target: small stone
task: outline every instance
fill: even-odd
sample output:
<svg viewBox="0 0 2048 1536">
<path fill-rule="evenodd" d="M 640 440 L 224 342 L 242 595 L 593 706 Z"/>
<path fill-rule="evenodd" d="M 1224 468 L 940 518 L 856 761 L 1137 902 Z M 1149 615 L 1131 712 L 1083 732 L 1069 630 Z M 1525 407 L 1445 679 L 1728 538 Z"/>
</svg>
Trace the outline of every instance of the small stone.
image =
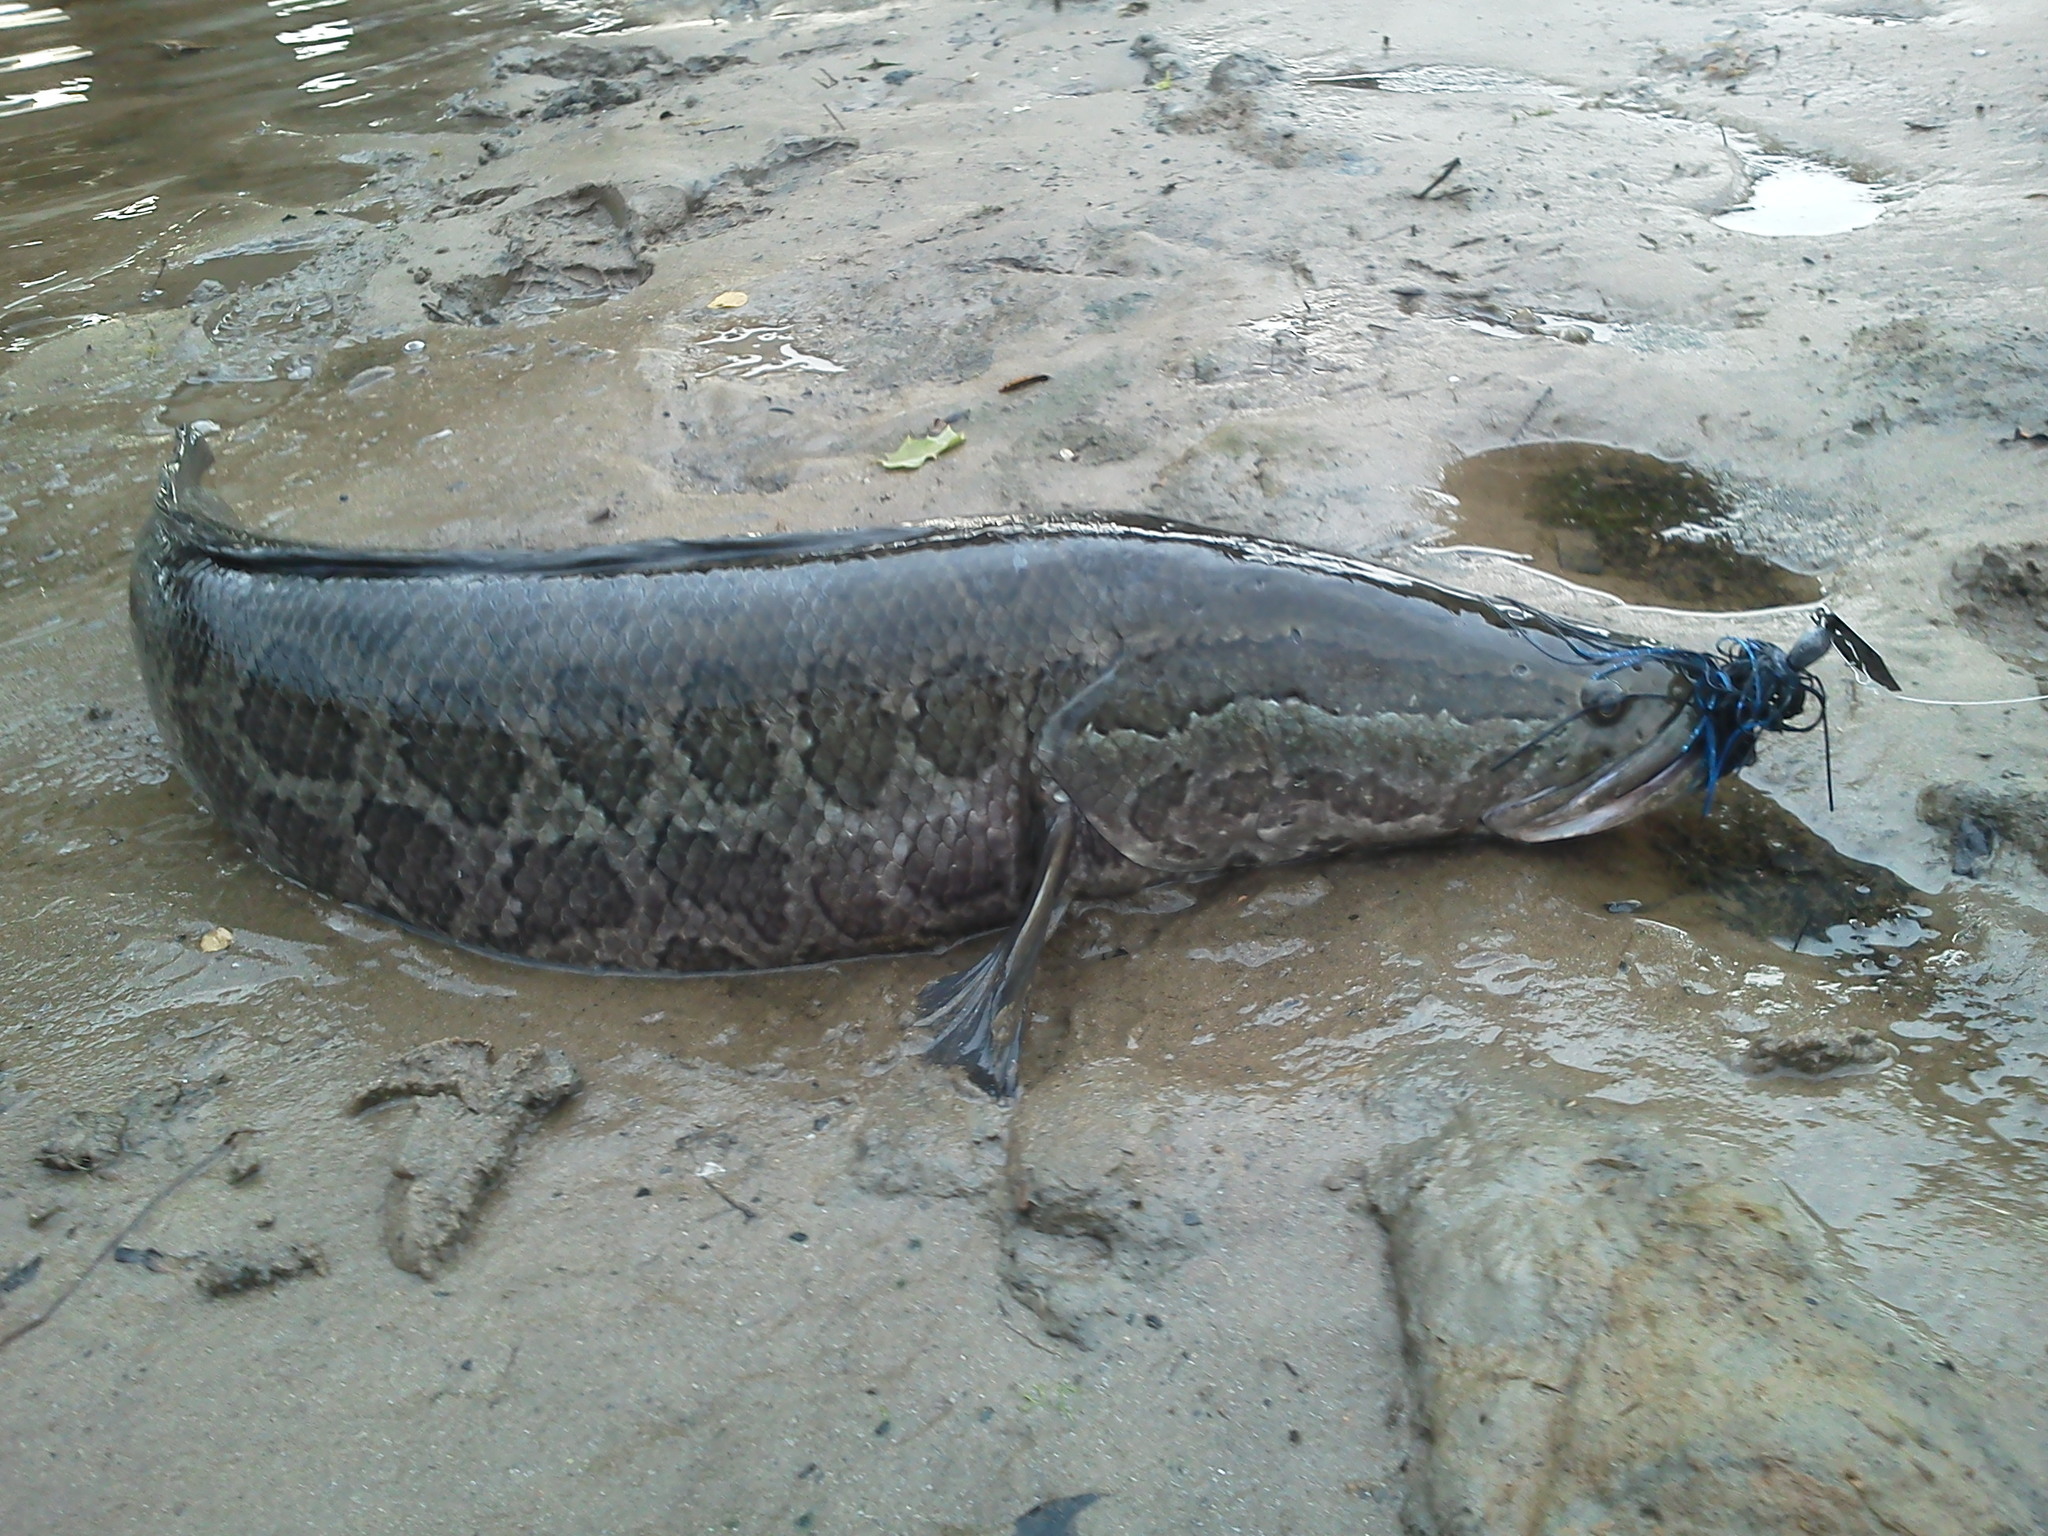
<svg viewBox="0 0 2048 1536">
<path fill-rule="evenodd" d="M 261 1155 L 245 1140 L 238 1138 L 230 1148 L 223 1165 L 223 1176 L 226 1182 L 232 1185 L 238 1185 L 246 1182 L 255 1176 L 263 1167 Z"/>
<path fill-rule="evenodd" d="M 123 1154 L 127 1117 L 116 1111 L 73 1111 L 59 1117 L 37 1155 L 43 1166 L 62 1172 L 88 1172 L 104 1168 Z"/>
<path fill-rule="evenodd" d="M 706 307 L 712 309 L 737 309 L 745 306 L 748 301 L 748 296 L 744 291 L 731 290 L 720 293 L 709 301 Z"/>
<path fill-rule="evenodd" d="M 197 942 L 197 947 L 201 952 L 210 954 L 223 952 L 233 945 L 235 938 L 233 931 L 225 927 L 215 926 L 200 936 Z"/>
<path fill-rule="evenodd" d="M 1779 1071 L 1817 1078 L 1852 1068 L 1880 1066 L 1889 1061 L 1893 1054 L 1889 1045 L 1867 1029 L 1843 1032 L 1809 1031 L 1762 1037 L 1751 1042 L 1738 1064 L 1744 1070 L 1758 1075 Z"/>
<path fill-rule="evenodd" d="M 1997 852 L 1999 833 L 1995 825 L 1974 815 L 1964 814 L 1957 819 L 1951 842 L 1951 867 L 1953 873 L 1968 878 L 1980 878 L 1989 868 Z"/>
</svg>

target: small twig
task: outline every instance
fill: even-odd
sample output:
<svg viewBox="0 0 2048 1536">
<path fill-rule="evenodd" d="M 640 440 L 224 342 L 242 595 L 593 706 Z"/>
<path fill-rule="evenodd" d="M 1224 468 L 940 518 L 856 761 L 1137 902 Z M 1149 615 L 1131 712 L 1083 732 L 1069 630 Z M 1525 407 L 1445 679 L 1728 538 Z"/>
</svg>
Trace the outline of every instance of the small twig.
<svg viewBox="0 0 2048 1536">
<path fill-rule="evenodd" d="M 996 1297 L 999 1314 L 1006 1327 L 1029 1345 L 1040 1350 L 1061 1357 L 1061 1351 L 1038 1338 L 1033 1337 L 1015 1324 L 1011 1319 L 1001 1296 Z"/>
<path fill-rule="evenodd" d="M 705 1184 L 730 1207 L 741 1214 L 745 1220 L 752 1221 L 758 1217 L 759 1212 L 744 1203 L 737 1200 L 725 1191 L 708 1176 L 701 1176 Z"/>
<path fill-rule="evenodd" d="M 1462 163 L 1461 157 L 1455 157 L 1446 164 L 1425 188 L 1413 196 L 1418 200 L 1425 200 L 1454 173 L 1459 169 Z"/>
<path fill-rule="evenodd" d="M 846 126 L 829 102 L 827 101 L 822 103 L 825 111 L 842 133 L 846 131 Z"/>
<path fill-rule="evenodd" d="M 252 1133 L 244 1128 L 230 1133 L 205 1157 L 179 1175 L 149 1200 L 102 1248 L 84 1269 L 38 1314 L 0 1336 L 0 1348 L 6 1347 L 43 1325 L 74 1295 L 108 1257 L 172 1195 L 205 1172 L 221 1159 L 240 1138 Z"/>
<path fill-rule="evenodd" d="M 1535 402 L 1523 418 L 1511 437 L 1510 442 L 1518 440 L 1526 431 L 1547 402 L 1551 399 L 1554 391 L 1553 386 L 1546 386 Z"/>
</svg>

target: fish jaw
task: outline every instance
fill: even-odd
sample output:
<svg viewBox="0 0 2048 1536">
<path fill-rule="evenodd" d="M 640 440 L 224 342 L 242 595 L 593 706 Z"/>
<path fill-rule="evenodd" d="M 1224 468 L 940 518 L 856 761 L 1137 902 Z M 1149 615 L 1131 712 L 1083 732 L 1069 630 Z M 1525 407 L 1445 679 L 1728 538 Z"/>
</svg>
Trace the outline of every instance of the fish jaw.
<svg viewBox="0 0 2048 1536">
<path fill-rule="evenodd" d="M 1689 708 L 1675 711 L 1671 721 L 1645 745 L 1600 772 L 1574 784 L 1555 787 L 1495 807 L 1480 819 L 1487 829 L 1504 838 L 1525 843 L 1549 842 L 1582 836 L 1620 825 L 1704 789 L 1705 752 L 1696 732 L 1697 712 Z"/>
</svg>

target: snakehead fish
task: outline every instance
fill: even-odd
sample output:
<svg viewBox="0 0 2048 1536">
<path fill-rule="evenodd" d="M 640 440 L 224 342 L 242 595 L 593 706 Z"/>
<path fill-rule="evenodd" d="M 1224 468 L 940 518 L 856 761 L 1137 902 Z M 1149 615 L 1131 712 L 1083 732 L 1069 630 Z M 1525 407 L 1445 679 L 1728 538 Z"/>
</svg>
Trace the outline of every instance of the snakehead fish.
<svg viewBox="0 0 2048 1536">
<path fill-rule="evenodd" d="M 1804 671 L 1759 642 L 1711 687 L 1700 654 L 1645 646 L 1359 562 L 1282 543 L 1135 517 L 1067 516 L 726 540 L 647 542 L 555 552 L 360 552 L 262 538 L 239 527 L 202 479 L 213 455 L 189 430 L 165 472 L 132 569 L 131 614 L 146 688 L 166 740 L 202 800 L 268 867 L 317 891 L 467 946 L 540 963 L 627 973 L 722 973 L 934 948 L 1008 925 L 990 955 L 925 992 L 936 1056 L 1003 1097 L 1014 1093 L 1027 986 L 1066 900 L 1206 872 L 1486 831 L 1529 842 L 1588 834 L 1698 789 L 1745 760 L 1755 732 L 1798 713 Z"/>
</svg>

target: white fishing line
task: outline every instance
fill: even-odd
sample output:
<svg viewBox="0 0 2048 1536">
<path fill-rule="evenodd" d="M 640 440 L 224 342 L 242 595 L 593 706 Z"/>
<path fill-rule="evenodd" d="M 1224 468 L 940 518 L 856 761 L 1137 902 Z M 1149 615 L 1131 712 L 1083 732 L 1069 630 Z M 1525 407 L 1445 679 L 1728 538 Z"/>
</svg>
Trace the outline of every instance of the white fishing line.
<svg viewBox="0 0 2048 1536">
<path fill-rule="evenodd" d="M 1616 609 L 1697 621 L 1727 621 L 1811 615 L 1816 605 L 1809 603 L 1739 611 L 1713 611 L 1663 607 L 1634 603 L 1597 588 L 1589 587 L 1533 565 L 1533 555 L 1481 545 L 1412 546 L 1412 553 L 1424 556 L 1451 556 L 1500 560 L 1513 564 L 1519 571 Z M 2007 707 L 2048 702 L 2048 693 L 1993 699 L 1949 699 L 1915 696 L 1874 686 L 1872 690 L 1880 699 L 1933 707 Z"/>
<path fill-rule="evenodd" d="M 1946 707 L 2003 707 L 2048 701 L 2048 693 L 2039 693 L 2032 695 L 1998 699 L 1978 699 L 1966 700 L 1925 698 L 1877 689 L 1878 696 L 1888 700 L 1922 705 Z"/>
</svg>

